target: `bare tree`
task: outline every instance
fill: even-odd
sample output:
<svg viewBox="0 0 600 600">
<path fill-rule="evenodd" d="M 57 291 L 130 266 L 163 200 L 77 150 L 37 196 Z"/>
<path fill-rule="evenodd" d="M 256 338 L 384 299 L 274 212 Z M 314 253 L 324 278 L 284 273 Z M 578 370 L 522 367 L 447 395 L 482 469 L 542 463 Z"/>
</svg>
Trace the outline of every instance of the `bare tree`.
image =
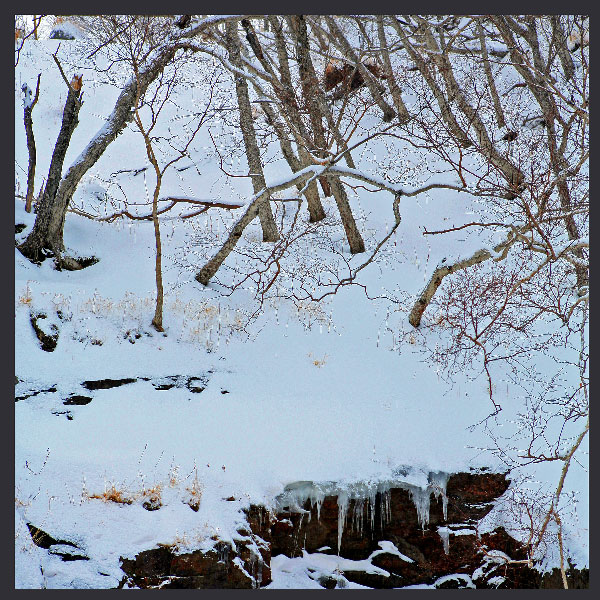
<svg viewBox="0 0 600 600">
<path fill-rule="evenodd" d="M 480 358 L 495 416 L 503 408 L 495 392 L 494 370 L 500 362 L 510 365 L 516 386 L 538 377 L 534 357 L 551 359 L 578 374 L 576 384 L 566 385 L 559 396 L 556 385 L 522 413 L 522 435 L 529 435 L 528 451 L 520 454 L 496 439 L 496 450 L 515 468 L 532 462 L 557 461 L 564 463 L 555 493 L 530 538 L 532 562 L 552 522 L 556 524 L 563 580 L 566 587 L 560 501 L 566 475 L 589 430 L 588 411 L 587 348 L 589 259 L 588 255 L 589 183 L 588 175 L 589 147 L 589 61 L 583 45 L 570 52 L 565 31 L 584 27 L 582 17 L 523 17 L 501 16 L 463 18 L 459 26 L 444 17 L 392 16 L 384 18 L 381 23 L 394 28 L 404 49 L 429 91 L 431 100 L 422 99 L 423 108 L 412 121 L 412 144 L 422 144 L 451 167 L 467 189 L 486 198 L 479 218 L 438 231 L 425 231 L 426 235 L 441 235 L 463 230 L 501 233 L 502 242 L 489 244 L 467 257 L 444 259 L 436 268 L 409 312 L 409 322 L 415 327 L 422 326 L 437 345 L 431 356 L 452 372 Z M 540 411 L 564 424 L 557 430 L 550 426 L 551 417 L 539 420 Z M 483 169 L 469 166 L 468 156 L 478 157 Z M 432 315 L 423 326 L 423 315 L 431 304 Z M 449 331 L 447 342 L 441 343 L 440 330 Z M 491 48 L 503 55 L 492 61 Z M 430 127 L 436 121 L 446 128 Z"/>
<path fill-rule="evenodd" d="M 158 123 L 162 110 L 169 101 L 177 80 L 177 70 L 173 68 L 168 78 L 160 77 L 156 84 L 157 88 L 149 99 L 137 97 L 134 105 L 135 109 L 134 120 L 143 138 L 148 159 L 154 170 L 156 178 L 152 200 L 152 218 L 155 236 L 155 277 L 157 293 L 155 311 L 152 324 L 156 330 L 160 332 L 164 331 L 163 324 L 163 312 L 164 294 L 162 272 L 162 246 L 158 204 L 163 179 L 167 170 L 187 154 L 189 148 L 195 137 L 207 118 L 210 102 L 200 117 L 194 130 L 181 147 L 177 151 L 174 157 L 169 159 L 161 166 L 156 151 L 152 133 Z M 144 125 L 144 121 L 140 113 L 141 106 L 150 109 L 150 119 L 148 125 Z M 134 70 L 137 79 L 138 74 L 137 65 L 134 63 Z M 142 86 L 138 83 L 137 89 L 141 90 Z M 168 146 L 173 147 L 173 141 Z"/>
<path fill-rule="evenodd" d="M 213 57 L 233 76 L 242 141 L 254 190 L 245 210 L 196 273 L 196 280 L 207 286 L 234 250 L 252 258 L 252 266 L 236 272 L 234 282 L 220 276 L 229 292 L 252 280 L 261 304 L 271 295 L 282 293 L 295 302 L 319 301 L 349 285 L 360 285 L 360 271 L 377 261 L 400 228 L 400 204 L 420 194 L 442 190 L 458 191 L 473 199 L 474 215 L 425 234 L 432 240 L 461 231 L 480 241 L 476 251 L 447 257 L 433 267 L 419 295 L 395 299 L 431 359 L 442 365 L 448 375 L 479 363 L 491 405 L 490 417 L 483 422 L 492 440 L 491 447 L 512 469 L 544 461 L 561 465 L 555 491 L 530 521 L 530 563 L 538 559 L 546 539 L 554 534 L 560 550 L 563 579 L 566 585 L 562 520 L 565 482 L 570 468 L 580 459 L 589 431 L 589 349 L 589 20 L 582 16 L 465 16 L 387 15 L 359 17 L 294 15 L 268 17 L 269 31 L 254 26 L 258 17 L 245 15 L 218 17 L 187 15 L 185 19 L 164 19 L 156 30 L 139 16 L 132 21 L 118 17 L 97 21 L 104 40 L 93 52 L 115 47 L 115 63 L 136 64 L 135 75 L 125 86 L 106 125 L 58 184 L 55 177 L 41 203 L 34 230 L 21 249 L 34 257 L 46 247 L 60 254 L 65 211 L 80 179 L 134 115 L 157 177 L 152 206 L 157 245 L 157 288 L 160 292 L 160 214 L 179 201 L 159 210 L 160 181 L 168 165 L 161 167 L 155 144 L 137 102 L 176 58 L 198 53 Z M 348 190 L 359 187 L 388 197 L 390 227 L 385 236 L 363 240 Z M 500 371 L 524 389 L 515 441 L 502 440 L 493 425 L 503 409 L 496 378 Z M 298 250 L 317 240 L 338 262 L 318 272 Z M 249 249 L 239 240 L 258 216 L 266 243 Z M 289 173 L 271 182 L 263 169 L 270 152 L 289 166 Z M 417 153 L 424 158 L 418 167 L 407 168 L 405 156 Z M 282 277 L 294 278 L 294 290 L 276 291 Z M 327 234 L 332 227 L 348 244 L 350 253 Z M 157 304 L 154 327 L 162 327 L 162 312 Z M 292 187 L 299 198 L 277 197 Z M 300 218 L 303 200 L 309 209 L 306 222 Z M 550 374 L 535 363 L 556 365 Z M 257 112 L 265 117 L 266 125 L 255 122 Z M 291 216 L 286 207 L 297 204 Z"/>
<path fill-rule="evenodd" d="M 159 32 L 148 17 L 124 16 L 105 20 L 110 22 L 104 31 L 99 27 L 94 30 L 104 34 L 90 53 L 90 57 L 105 47 L 109 47 L 117 39 L 125 40 L 119 46 L 121 54 L 116 57 L 116 62 L 132 65 L 135 59 L 138 68 L 137 75 L 132 74 L 124 86 L 107 121 L 92 139 L 66 173 L 62 176 L 62 161 L 68 145 L 61 148 L 62 158 L 59 168 L 53 170 L 53 181 L 49 191 L 45 192 L 39 205 L 35 224 L 28 237 L 18 248 L 24 255 L 34 261 L 42 260 L 46 254 L 52 254 L 67 268 L 78 268 L 75 260 L 69 257 L 62 257 L 64 250 L 63 233 L 66 214 L 72 198 L 81 179 L 98 160 L 109 146 L 132 120 L 135 99 L 142 96 L 148 87 L 178 55 L 187 52 L 206 52 L 206 47 L 190 40 L 216 23 L 239 20 L 242 16 L 210 17 L 198 23 L 192 28 L 182 31 L 169 20 L 163 21 Z"/>
<path fill-rule="evenodd" d="M 27 83 L 23 84 L 22 89 L 24 96 L 24 122 L 27 139 L 27 145 L 29 157 L 28 166 L 26 201 L 25 211 L 31 213 L 34 189 L 36 164 L 36 149 L 33 125 L 32 112 L 39 98 L 39 94 L 41 73 L 38 75 L 35 94 L 32 99 L 32 92 Z"/>
<path fill-rule="evenodd" d="M 78 124 L 78 116 L 82 103 L 82 92 L 81 77 L 74 76 L 72 80 L 68 81 L 55 54 L 54 58 L 68 89 L 68 93 L 63 113 L 62 124 L 52 156 L 47 181 L 41 201 L 38 206 L 36 221 L 32 230 L 25 242 L 18 247 L 22 253 L 37 262 L 44 260 L 47 252 L 54 252 L 56 247 L 48 246 L 40 242 L 43 237 L 43 232 L 49 229 L 55 216 L 49 208 L 54 203 L 61 178 L 63 163 L 73 132 Z M 77 268 L 70 260 L 61 260 L 59 252 L 57 252 L 57 266 L 68 268 Z M 30 143 L 30 168 L 32 147 Z M 29 194 L 29 180 L 28 182 L 28 196 Z"/>
<path fill-rule="evenodd" d="M 589 69 L 585 17 L 543 17 L 480 16 L 466 17 L 388 16 L 360 18 L 326 17 L 324 28 L 317 17 L 287 17 L 287 30 L 274 21 L 274 41 L 246 26 L 250 45 L 263 70 L 245 61 L 245 73 L 269 98 L 270 121 L 280 120 L 279 142 L 285 142 L 285 129 L 298 148 L 305 147 L 316 165 L 293 170 L 287 181 L 266 187 L 254 196 L 244 216 L 234 226 L 221 247 L 198 273 L 197 280 L 206 285 L 236 246 L 245 227 L 256 217 L 256 199 L 297 184 L 303 194 L 311 183 L 327 177 L 333 193 L 342 194 L 333 181 L 362 182 L 393 193 L 394 199 L 443 187 L 442 183 L 409 187 L 393 183 L 394 151 L 413 147 L 459 183 L 446 186 L 479 198 L 476 217 L 424 235 L 437 236 L 470 230 L 482 240 L 480 249 L 464 256 L 448 257 L 435 267 L 420 295 L 405 304 L 410 325 L 418 329 L 432 357 L 452 372 L 480 360 L 494 414 L 497 418 L 503 406 L 496 392 L 495 370 L 503 363 L 518 385 L 544 381 L 535 364 L 536 358 L 553 361 L 572 375 L 561 391 L 543 393 L 523 410 L 521 435 L 530 435 L 525 455 L 499 439 L 486 420 L 496 451 L 515 469 L 533 462 L 559 461 L 563 464 L 557 488 L 530 535 L 531 562 L 537 558 L 554 522 L 561 558 L 564 552 L 561 521 L 561 496 L 568 470 L 576 459 L 588 434 L 589 212 Z M 388 119 L 392 105 L 391 127 L 375 130 L 370 139 L 389 139 L 389 155 L 379 158 L 380 172 L 339 166 L 352 148 L 352 132 L 332 153 L 330 145 L 345 125 L 353 132 L 349 110 L 368 100 L 365 110 Z M 262 302 L 286 269 L 285 257 L 309 230 L 297 229 L 297 218 L 274 247 L 256 257 L 257 267 L 242 275 L 229 289 L 250 278 L 255 281 Z M 296 300 L 318 300 L 348 285 L 360 285 L 355 275 L 381 251 L 388 237 L 375 246 L 374 253 L 358 267 L 347 262 L 349 275 L 328 283 L 315 277 L 311 280 L 322 290 L 316 293 L 299 283 L 286 296 Z M 297 87 L 303 94 L 285 94 L 291 84 L 274 78 L 275 55 L 281 64 L 288 35 L 296 49 L 300 74 Z M 335 97 L 327 97 L 312 62 L 330 62 L 332 48 L 350 68 L 341 67 Z M 319 38 L 313 49 L 306 41 L 303 23 L 308 22 Z M 537 418 L 542 411 L 563 425 L 557 429 Z M 387 86 L 382 86 L 372 72 L 380 64 Z M 368 55 L 372 69 L 365 67 L 364 55 Z M 370 135 L 358 142 L 368 146 Z"/>
<path fill-rule="evenodd" d="M 241 75 L 235 75 L 235 82 L 239 113 L 240 127 L 242 131 L 248 164 L 255 194 L 265 187 L 265 183 L 261 160 L 254 129 L 247 82 Z M 259 207 L 258 213 L 263 232 L 263 241 L 275 242 L 279 237 L 269 202 L 267 198 Z M 226 24 L 227 46 L 230 62 L 239 69 L 242 65 L 240 51 L 240 44 L 237 31 L 237 24 L 230 22 Z"/>
</svg>

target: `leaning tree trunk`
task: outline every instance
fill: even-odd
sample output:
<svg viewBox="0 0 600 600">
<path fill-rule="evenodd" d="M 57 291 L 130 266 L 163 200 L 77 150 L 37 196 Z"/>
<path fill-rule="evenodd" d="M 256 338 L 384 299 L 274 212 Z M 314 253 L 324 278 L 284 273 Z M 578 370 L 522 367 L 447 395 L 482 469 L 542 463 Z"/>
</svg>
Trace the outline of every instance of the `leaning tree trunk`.
<svg viewBox="0 0 600 600">
<path fill-rule="evenodd" d="M 89 143 L 61 180 L 63 154 L 60 167 L 54 174 L 55 178 L 52 191 L 47 191 L 51 183 L 48 179 L 45 192 L 38 206 L 37 219 L 31 232 L 19 249 L 24 255 L 34 261 L 42 260 L 47 250 L 59 255 L 64 249 L 63 235 L 66 213 L 71 199 L 81 179 L 98 160 L 112 141 L 121 133 L 132 117 L 132 112 L 137 94 L 137 80 L 141 85 L 141 96 L 149 85 L 160 74 L 176 52 L 177 47 L 167 47 L 155 58 L 151 64 L 136 77 L 132 77 L 120 94 L 112 112 L 105 124 Z"/>
<path fill-rule="evenodd" d="M 45 189 L 38 209 L 37 216 L 33 229 L 25 241 L 19 248 L 22 253 L 33 261 L 38 262 L 43 261 L 49 251 L 58 257 L 63 250 L 62 227 L 58 230 L 56 226 L 56 221 L 59 216 L 53 209 L 54 203 L 61 178 L 64 159 L 73 133 L 78 123 L 78 115 L 81 107 L 80 92 L 70 87 L 64 109 L 62 123 L 52 157 Z"/>
<path fill-rule="evenodd" d="M 349 201 L 342 182 L 339 177 L 331 176 L 326 177 L 331 187 L 332 191 L 342 222 L 350 248 L 351 253 L 354 254 L 365 252 L 365 245 L 351 210 Z"/>
<path fill-rule="evenodd" d="M 242 131 L 246 155 L 249 169 L 255 194 L 266 187 L 259 149 L 257 144 L 251 109 L 247 83 L 244 77 L 236 73 L 234 76 L 239 112 L 240 126 Z M 274 242 L 280 238 L 269 202 L 268 196 L 259 204 L 258 213 L 263 233 L 263 242 Z M 228 22 L 226 26 L 228 51 L 231 62 L 238 68 L 242 67 L 239 38 L 237 32 L 237 23 Z"/>
<path fill-rule="evenodd" d="M 25 96 L 24 101 L 24 124 L 26 132 L 27 146 L 29 155 L 26 198 L 26 203 L 25 208 L 26 212 L 30 213 L 32 209 L 32 204 L 34 188 L 36 165 L 36 147 L 33 126 L 32 112 L 38 100 L 39 96 L 41 73 L 38 74 L 35 97 L 30 101 L 31 90 L 26 83 L 22 88 Z"/>
<path fill-rule="evenodd" d="M 324 159 L 327 155 L 326 151 L 327 147 L 324 128 L 322 121 L 324 116 L 319 104 L 316 99 L 320 93 L 318 80 L 310 54 L 309 44 L 306 23 L 302 15 L 293 15 L 290 20 L 295 26 L 296 45 L 300 78 L 304 97 L 308 110 L 314 135 L 316 146 L 323 151 L 319 155 Z M 356 223 L 343 185 L 337 176 L 330 175 L 322 179 L 333 195 L 339 212 L 352 254 L 365 252 L 365 245 Z M 319 150 L 315 150 L 318 155 Z"/>
<path fill-rule="evenodd" d="M 206 286 L 235 247 L 237 244 L 244 230 L 257 216 L 260 204 L 272 194 L 276 192 L 281 191 L 295 185 L 299 185 L 314 177 L 312 171 L 304 171 L 295 174 L 286 181 L 261 190 L 260 193 L 256 194 L 248 206 L 245 213 L 241 216 L 230 231 L 227 238 L 218 251 L 207 262 L 198 273 L 195 278 L 197 281 Z"/>
<path fill-rule="evenodd" d="M 27 145 L 29 157 L 27 182 L 26 203 L 25 208 L 26 212 L 30 213 L 32 209 L 32 205 L 34 189 L 36 165 L 36 147 L 33 129 L 32 110 L 31 112 L 32 107 L 28 107 L 24 109 L 24 121 L 27 139 Z"/>
<path fill-rule="evenodd" d="M 274 32 L 278 58 L 279 62 L 279 70 L 282 84 L 289 98 L 287 102 L 282 102 L 282 109 L 288 111 L 293 124 L 298 127 L 299 132 L 303 125 L 298 110 L 297 104 L 292 101 L 294 95 L 288 53 L 281 24 L 275 16 L 269 16 L 272 30 Z M 320 199 L 316 182 L 311 182 L 307 187 L 304 193 L 307 200 L 310 222 L 318 222 L 324 219 L 326 215 Z M 302 144 L 298 144 L 299 161 L 297 167 L 288 159 L 288 163 L 294 172 L 311 164 L 308 153 Z M 280 135 L 280 140 L 285 143 L 285 138 Z M 266 112 L 267 115 L 268 104 Z M 284 147 L 282 144 L 282 151 Z"/>
</svg>

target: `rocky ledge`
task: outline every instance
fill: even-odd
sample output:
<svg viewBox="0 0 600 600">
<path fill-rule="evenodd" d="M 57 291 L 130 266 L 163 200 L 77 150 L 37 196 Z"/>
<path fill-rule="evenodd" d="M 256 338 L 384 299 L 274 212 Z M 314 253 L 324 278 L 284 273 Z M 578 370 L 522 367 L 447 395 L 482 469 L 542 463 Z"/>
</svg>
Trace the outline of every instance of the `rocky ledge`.
<svg viewBox="0 0 600 600">
<path fill-rule="evenodd" d="M 502 527 L 479 535 L 476 524 L 493 508 L 493 502 L 506 491 L 510 483 L 505 474 L 489 473 L 459 473 L 448 476 L 442 473 L 429 473 L 429 484 L 424 488 L 402 483 L 387 482 L 373 487 L 365 486 L 338 489 L 335 484 L 316 484 L 304 481 L 287 487 L 270 511 L 262 506 L 252 506 L 246 512 L 248 528 L 239 530 L 234 545 L 220 541 L 208 552 L 175 553 L 172 549 L 162 547 L 142 552 L 133 559 L 122 559 L 122 568 L 126 575 L 120 587 L 161 588 L 261 588 L 271 582 L 270 558 L 281 554 L 291 558 L 317 553 L 337 555 L 343 559 L 335 573 L 311 572 L 311 576 L 325 588 L 344 587 L 344 582 L 350 581 L 374 588 L 395 588 L 424 584 L 442 588 L 514 589 L 521 588 L 562 588 L 560 571 L 543 574 L 523 562 L 527 557 L 527 547 L 515 540 Z M 589 571 L 570 567 L 567 573 L 569 588 L 589 588 Z"/>
</svg>

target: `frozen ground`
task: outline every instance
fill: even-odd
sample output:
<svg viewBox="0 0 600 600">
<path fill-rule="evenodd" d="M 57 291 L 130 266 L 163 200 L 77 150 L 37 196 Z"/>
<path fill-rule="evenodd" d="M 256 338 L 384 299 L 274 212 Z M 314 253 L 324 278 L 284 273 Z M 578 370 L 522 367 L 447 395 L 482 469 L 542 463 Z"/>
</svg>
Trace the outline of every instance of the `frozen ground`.
<svg viewBox="0 0 600 600">
<path fill-rule="evenodd" d="M 65 229 L 65 244 L 79 255 L 99 257 L 100 262 L 79 272 L 55 272 L 48 261 L 35 267 L 15 249 L 15 307 L 17 396 L 40 392 L 15 403 L 15 490 L 16 588 L 114 587 L 120 578 L 119 559 L 165 542 L 181 547 L 210 547 L 214 533 L 227 541 L 242 518 L 240 509 L 252 503 L 272 503 L 285 486 L 296 481 L 335 481 L 340 486 L 399 478 L 398 469 L 410 466 L 411 483 L 418 485 L 430 471 L 455 472 L 485 466 L 501 470 L 504 466 L 487 450 L 490 441 L 483 427 L 470 428 L 492 412 L 484 379 L 475 372 L 455 373 L 452 386 L 429 361 L 411 336 L 402 307 L 385 300 L 368 300 L 360 288 L 346 288 L 320 307 L 306 302 L 300 309 L 285 300 L 269 302 L 259 319 L 248 325 L 246 316 L 257 307 L 250 290 L 243 289 L 226 298 L 216 284 L 204 288 L 194 280 L 197 248 L 205 249 L 241 212 L 218 210 L 185 222 L 164 220 L 165 335 L 153 331 L 154 241 L 151 222 L 100 223 L 69 213 Z M 361 280 L 374 295 L 392 290 L 417 294 L 434 265 L 449 252 L 457 253 L 452 238 L 429 248 L 420 233 L 421 226 L 433 227 L 470 209 L 464 198 L 447 192 L 408 201 L 402 206 L 403 222 L 383 259 L 361 272 Z M 58 42 L 31 43 L 21 58 L 15 79 L 16 175 L 23 191 L 27 158 L 19 91 L 24 80 L 31 84 L 42 69 L 42 94 L 33 114 L 38 153 L 36 191 L 47 172 L 66 91 L 50 56 Z M 84 181 L 74 200 L 90 210 L 105 210 L 106 177 L 119 169 L 146 166 L 141 136 L 129 129 L 113 144 Z M 112 108 L 117 90 L 84 70 L 86 99 L 65 165 L 73 161 Z M 230 199 L 248 199 L 249 182 L 224 183 L 216 159 L 204 158 L 200 172 L 166 180 L 164 193 L 188 194 L 199 186 Z M 566 524 L 569 552 L 580 567 L 587 564 L 587 473 L 574 465 L 565 491 L 576 493 L 578 519 Z M 272 587 L 317 587 L 306 566 L 334 573 L 336 556 L 308 555 L 299 559 L 275 558 Z M 392 223 L 391 198 L 383 192 L 354 198 L 371 249 Z M 30 521 L 59 539 L 74 540 L 91 560 L 65 562 L 32 544 L 25 522 Z M 30 313 L 44 311 L 61 328 L 58 344 L 53 353 L 43 352 L 30 324 Z M 518 392 L 508 385 L 498 393 L 505 408 L 500 425 L 508 428 L 519 405 Z M 132 378 L 137 381 L 113 389 L 85 390 L 83 381 Z M 558 464 L 529 469 L 534 479 L 554 485 Z M 145 198 L 144 178 L 130 176 L 121 182 L 128 193 Z M 17 237 L 23 240 L 34 220 L 15 199 L 15 221 L 29 227 Z M 153 495 L 161 497 L 162 509 L 148 512 L 142 506 Z M 73 393 L 93 398 L 85 405 L 63 405 Z M 467 254 L 481 240 L 465 239 L 459 252 Z M 488 516 L 490 528 L 506 517 L 500 510 Z M 195 393 L 183 384 L 190 377 L 205 390 Z M 246 233 L 249 246 L 260 230 L 255 222 Z M 280 163 L 270 166 L 270 178 L 286 172 Z M 330 256 L 312 249 L 311 260 L 324 261 Z M 111 495 L 132 501 L 129 505 L 106 500 Z M 243 269 L 243 257 L 232 255 L 229 260 Z M 209 144 L 204 133 L 198 143 L 199 153 Z M 169 390 L 155 389 L 161 383 L 177 383 Z M 196 240 L 209 229 L 214 237 Z M 200 499 L 197 513 L 188 505 Z"/>
</svg>

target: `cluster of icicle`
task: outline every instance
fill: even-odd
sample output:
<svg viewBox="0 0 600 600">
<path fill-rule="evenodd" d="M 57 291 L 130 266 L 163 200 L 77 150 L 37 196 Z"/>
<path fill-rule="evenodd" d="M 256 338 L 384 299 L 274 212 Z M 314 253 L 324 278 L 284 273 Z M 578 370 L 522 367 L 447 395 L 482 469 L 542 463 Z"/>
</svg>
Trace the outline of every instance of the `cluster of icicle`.
<svg viewBox="0 0 600 600">
<path fill-rule="evenodd" d="M 349 484 L 339 484 L 335 482 L 323 482 L 301 481 L 286 486 L 283 493 L 275 499 L 277 511 L 284 509 L 305 515 L 310 521 L 312 508 L 316 505 L 318 520 L 325 496 L 336 496 L 338 505 L 338 556 L 340 550 L 343 534 L 348 518 L 348 508 L 352 499 L 354 504 L 350 523 L 352 530 L 362 534 L 364 523 L 367 518 L 370 522 L 371 531 L 374 531 L 376 502 L 378 493 L 380 500 L 380 525 L 382 529 L 391 519 L 391 489 L 400 488 L 408 491 L 415 506 L 419 523 L 423 530 L 429 523 L 430 499 L 432 493 L 437 498 L 442 497 L 444 519 L 447 519 L 447 503 L 446 486 L 450 475 L 443 472 L 428 472 L 427 483 L 421 486 L 402 480 L 389 480 L 374 482 L 361 482 Z M 303 508 L 307 500 L 310 500 L 311 511 Z"/>
</svg>

